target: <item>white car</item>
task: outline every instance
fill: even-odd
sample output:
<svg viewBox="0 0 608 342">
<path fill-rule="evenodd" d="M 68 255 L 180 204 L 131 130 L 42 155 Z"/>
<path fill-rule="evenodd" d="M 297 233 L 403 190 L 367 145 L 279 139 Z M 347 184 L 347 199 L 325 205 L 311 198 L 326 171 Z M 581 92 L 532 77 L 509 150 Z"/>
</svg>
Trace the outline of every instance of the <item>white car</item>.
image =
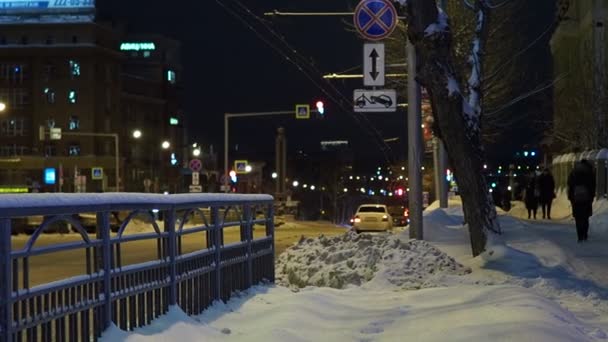
<svg viewBox="0 0 608 342">
<path fill-rule="evenodd" d="M 372 204 L 366 204 L 360 206 L 351 222 L 355 231 L 355 232 L 366 231 L 387 231 L 392 229 L 392 219 L 389 213 L 386 205 Z"/>
</svg>

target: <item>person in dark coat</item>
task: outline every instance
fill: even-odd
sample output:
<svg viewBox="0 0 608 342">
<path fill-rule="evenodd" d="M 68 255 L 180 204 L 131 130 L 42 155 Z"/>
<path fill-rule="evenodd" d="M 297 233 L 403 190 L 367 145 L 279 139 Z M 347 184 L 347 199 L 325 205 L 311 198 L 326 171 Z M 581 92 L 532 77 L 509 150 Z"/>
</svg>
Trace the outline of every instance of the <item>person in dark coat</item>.
<svg viewBox="0 0 608 342">
<path fill-rule="evenodd" d="M 554 178 L 549 169 L 545 168 L 541 174 L 538 178 L 539 197 L 539 201 L 542 209 L 542 217 L 551 220 L 551 211 L 553 199 L 555 198 L 555 183 Z"/>
<path fill-rule="evenodd" d="M 576 163 L 568 179 L 568 198 L 572 205 L 573 213 L 576 223 L 578 242 L 587 241 L 588 237 L 589 223 L 589 217 L 592 216 L 592 206 L 595 195 L 596 182 L 593 167 L 587 160 L 582 160 Z"/>
<path fill-rule="evenodd" d="M 532 218 L 536 219 L 539 202 L 539 194 L 537 177 L 533 171 L 528 177 L 528 181 L 524 190 L 524 200 L 526 207 L 528 211 L 528 219 Z"/>
</svg>

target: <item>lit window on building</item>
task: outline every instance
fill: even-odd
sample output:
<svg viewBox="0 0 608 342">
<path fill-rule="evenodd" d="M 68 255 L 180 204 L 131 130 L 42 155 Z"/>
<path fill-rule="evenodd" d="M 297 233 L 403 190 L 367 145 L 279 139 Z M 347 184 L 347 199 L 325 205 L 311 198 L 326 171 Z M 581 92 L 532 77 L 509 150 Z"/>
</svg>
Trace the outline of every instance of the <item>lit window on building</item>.
<svg viewBox="0 0 608 342">
<path fill-rule="evenodd" d="M 47 88 L 44 89 L 44 94 L 47 100 L 47 103 L 52 104 L 54 104 L 56 100 L 56 96 L 54 90 L 51 89 L 47 87 Z"/>
<path fill-rule="evenodd" d="M 24 136 L 24 118 L 10 118 L 0 121 L 0 134 L 3 136 L 8 136 L 12 137 L 19 136 Z"/>
<path fill-rule="evenodd" d="M 70 59 L 69 64 L 71 77 L 74 78 L 79 77 L 81 74 L 81 70 L 80 63 Z"/>
<path fill-rule="evenodd" d="M 151 52 L 149 51 L 144 51 L 143 53 L 143 57 L 145 58 L 149 58 L 151 56 Z"/>
<path fill-rule="evenodd" d="M 81 154 L 81 148 L 79 144 L 71 144 L 68 148 L 68 155 L 71 156 L 80 156 Z"/>
<path fill-rule="evenodd" d="M 175 84 L 176 82 L 176 73 L 174 71 L 170 70 L 168 70 L 167 73 L 167 81 L 172 84 Z"/>
<path fill-rule="evenodd" d="M 70 90 L 68 93 L 68 102 L 71 104 L 76 104 L 77 102 L 77 92 L 74 90 Z"/>
<path fill-rule="evenodd" d="M 70 116 L 68 127 L 69 130 L 77 130 L 80 128 L 80 124 L 79 119 L 77 116 Z"/>
</svg>

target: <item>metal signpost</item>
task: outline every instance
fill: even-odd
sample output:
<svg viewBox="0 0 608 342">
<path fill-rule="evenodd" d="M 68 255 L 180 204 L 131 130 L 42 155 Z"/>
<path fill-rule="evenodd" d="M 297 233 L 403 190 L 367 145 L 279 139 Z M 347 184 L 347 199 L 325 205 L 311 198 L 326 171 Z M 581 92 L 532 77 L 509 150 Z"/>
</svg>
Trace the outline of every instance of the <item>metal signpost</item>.
<svg viewBox="0 0 608 342">
<path fill-rule="evenodd" d="M 200 184 L 200 172 L 202 169 L 202 161 L 198 159 L 192 159 L 189 163 L 189 167 L 192 172 L 192 182 L 189 188 L 189 192 L 194 193 L 201 193 L 202 191 L 202 187 Z"/>
<path fill-rule="evenodd" d="M 422 213 L 423 205 L 421 172 L 422 154 L 421 112 L 420 87 L 415 79 L 416 55 L 415 49 L 408 40 L 407 52 L 408 72 L 408 149 L 409 171 L 409 185 L 410 191 L 408 195 L 411 221 L 410 228 L 410 237 L 423 240 Z M 397 101 L 396 91 L 376 88 L 384 86 L 385 71 L 384 48 L 383 43 L 365 43 L 364 48 L 364 87 L 374 87 L 370 90 L 354 90 L 354 111 L 359 112 L 379 112 L 396 111 Z M 388 0 L 361 0 L 354 13 L 354 24 L 361 36 L 368 41 L 376 42 L 388 37 L 397 26 L 398 14 L 392 2 Z"/>
<path fill-rule="evenodd" d="M 372 87 L 372 90 L 360 89 L 354 91 L 354 99 L 353 103 L 355 112 L 396 112 L 397 104 L 396 90 L 386 90 L 377 88 L 385 86 L 385 44 L 376 42 L 390 36 L 396 27 L 398 18 L 396 10 L 393 4 L 387 0 L 364 0 L 359 3 L 354 13 L 354 20 L 355 26 L 362 37 L 371 42 L 365 43 L 363 50 L 363 62 L 364 68 L 363 72 L 364 84 L 365 87 Z"/>
</svg>

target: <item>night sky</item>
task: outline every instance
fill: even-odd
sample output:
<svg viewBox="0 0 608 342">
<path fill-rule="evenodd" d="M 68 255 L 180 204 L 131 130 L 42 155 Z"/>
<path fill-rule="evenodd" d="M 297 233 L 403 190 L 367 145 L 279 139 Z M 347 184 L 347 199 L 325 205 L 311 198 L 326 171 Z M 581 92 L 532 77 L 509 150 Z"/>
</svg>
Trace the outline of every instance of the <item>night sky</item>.
<svg viewBox="0 0 608 342">
<path fill-rule="evenodd" d="M 213 145 L 219 152 L 223 147 L 223 113 L 290 110 L 298 103 L 314 104 L 318 99 L 324 100 L 328 107 L 325 121 L 301 122 L 289 117 L 266 119 L 239 119 L 231 122 L 231 148 L 239 147 L 235 154 L 251 158 L 269 159 L 274 152 L 274 133 L 279 126 L 286 126 L 291 153 L 301 150 L 311 153 L 317 150 L 320 140 L 349 140 L 356 151 L 357 162 L 366 165 L 381 163 L 386 159 L 372 136 L 387 138 L 400 137 L 400 142 L 389 144 L 388 158 L 402 162 L 406 157 L 406 118 L 404 113 L 386 114 L 368 114 L 356 117 L 341 108 L 336 102 L 351 101 L 353 89 L 362 87 L 362 80 L 329 81 L 337 88 L 326 95 L 314 82 L 329 90 L 328 83 L 320 78 L 320 74 L 341 71 L 362 65 L 362 41 L 356 34 L 347 31 L 346 21 L 351 22 L 350 18 L 318 18 L 308 17 L 270 18 L 261 16 L 264 12 L 276 9 L 283 11 L 350 11 L 356 1 L 298 0 L 289 1 L 271 0 L 243 2 L 254 14 L 259 16 L 295 50 L 301 59 L 297 64 L 302 67 L 313 65 L 320 71 L 303 73 L 286 59 L 286 45 L 258 22 L 254 16 L 247 14 L 233 1 L 221 1 L 260 31 L 258 35 L 213 0 L 191 1 L 98 0 L 99 19 L 127 22 L 129 30 L 135 33 L 160 33 L 179 40 L 183 43 L 182 57 L 184 68 L 184 109 L 189 120 L 191 140 Z M 262 40 L 269 40 L 280 52 L 274 50 Z"/>
</svg>

